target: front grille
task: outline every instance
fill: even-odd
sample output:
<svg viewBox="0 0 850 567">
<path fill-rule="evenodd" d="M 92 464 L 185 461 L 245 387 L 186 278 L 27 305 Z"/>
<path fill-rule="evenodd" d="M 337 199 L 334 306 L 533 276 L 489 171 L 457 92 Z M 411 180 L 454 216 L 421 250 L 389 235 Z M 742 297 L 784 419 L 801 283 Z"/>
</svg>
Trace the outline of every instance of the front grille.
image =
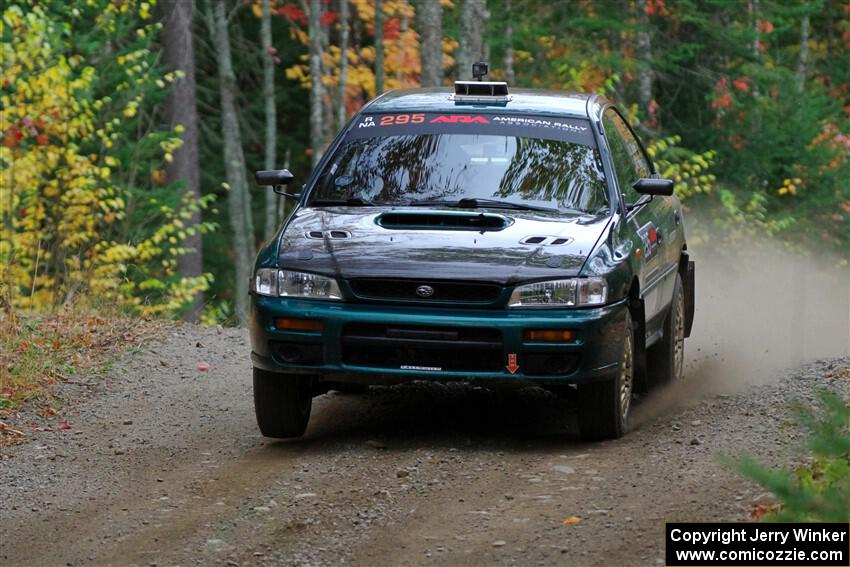
<svg viewBox="0 0 850 567">
<path fill-rule="evenodd" d="M 494 372 L 501 370 L 504 364 L 501 332 L 496 329 L 480 328 L 444 327 L 369 324 L 356 324 L 345 325 L 342 335 L 342 360 L 347 365 L 398 369 L 404 367 L 415 369 L 431 369 L 435 372 L 446 371 Z"/>
<path fill-rule="evenodd" d="M 349 279 L 349 283 L 355 295 L 363 299 L 384 300 L 405 300 L 434 302 L 491 303 L 498 298 L 502 290 L 501 286 L 492 283 L 447 281 L 441 280 L 413 280 L 370 278 Z M 423 286 L 429 286 L 433 291 L 432 295 L 424 297 L 416 291 Z"/>
</svg>

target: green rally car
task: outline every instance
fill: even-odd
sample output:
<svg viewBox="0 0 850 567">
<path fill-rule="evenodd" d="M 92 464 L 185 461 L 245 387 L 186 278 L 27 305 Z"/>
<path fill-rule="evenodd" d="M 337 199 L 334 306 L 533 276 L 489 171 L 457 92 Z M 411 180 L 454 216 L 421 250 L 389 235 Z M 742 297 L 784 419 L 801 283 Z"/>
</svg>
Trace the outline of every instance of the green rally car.
<svg viewBox="0 0 850 567">
<path fill-rule="evenodd" d="M 673 194 L 673 181 L 659 178 L 642 144 L 616 107 L 600 95 L 509 88 L 505 83 L 478 81 L 456 82 L 454 87 L 387 92 L 367 104 L 339 133 L 299 195 L 284 192 L 292 176 L 287 170 L 257 171 L 256 181 L 298 201 L 278 234 L 258 253 L 253 280 L 250 323 L 256 417 L 262 434 L 278 438 L 302 436 L 309 419 L 313 397 L 330 389 L 354 389 L 419 380 L 533 383 L 558 393 L 577 390 L 580 433 L 584 439 L 616 438 L 624 433 L 633 392 L 683 376 L 683 346 L 693 322 L 694 264 L 688 256 L 681 203 Z"/>
</svg>

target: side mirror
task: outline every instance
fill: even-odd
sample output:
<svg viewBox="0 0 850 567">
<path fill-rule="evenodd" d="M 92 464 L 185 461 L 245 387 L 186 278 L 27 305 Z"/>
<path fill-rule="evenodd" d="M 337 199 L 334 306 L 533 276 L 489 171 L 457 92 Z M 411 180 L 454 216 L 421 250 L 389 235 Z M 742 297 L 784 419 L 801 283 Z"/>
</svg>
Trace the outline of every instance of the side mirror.
<svg viewBox="0 0 850 567">
<path fill-rule="evenodd" d="M 255 180 L 258 185 L 265 186 L 269 186 L 288 185 L 295 177 L 286 169 L 282 169 L 280 170 L 261 170 L 255 172 Z"/>
<path fill-rule="evenodd" d="M 669 196 L 673 195 L 674 189 L 674 183 L 671 179 L 642 178 L 633 183 L 633 187 L 638 193 L 653 196 Z"/>
<path fill-rule="evenodd" d="M 295 177 L 286 169 L 281 170 L 261 170 L 255 172 L 255 180 L 258 185 L 263 186 L 271 186 L 274 192 L 280 195 L 296 200 L 300 199 L 300 193 L 288 193 L 281 188 L 290 183 Z"/>
</svg>

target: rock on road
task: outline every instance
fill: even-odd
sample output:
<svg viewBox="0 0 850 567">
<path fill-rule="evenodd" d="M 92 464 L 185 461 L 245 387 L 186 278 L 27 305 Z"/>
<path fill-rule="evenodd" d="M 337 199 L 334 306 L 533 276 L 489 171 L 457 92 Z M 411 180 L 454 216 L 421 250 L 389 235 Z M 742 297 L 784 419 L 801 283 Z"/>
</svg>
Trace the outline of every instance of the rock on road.
<svg viewBox="0 0 850 567">
<path fill-rule="evenodd" d="M 314 400 L 313 416 L 304 439 L 277 442 L 260 437 L 254 421 L 247 337 L 241 330 L 204 329 L 185 325 L 170 329 L 165 339 L 119 361 L 107 379 L 66 388 L 66 394 L 82 398 L 64 409 L 72 429 L 39 434 L 23 446 L 0 448 L 0 515 L 2 519 L 0 565 L 191 565 L 344 564 L 383 565 L 455 564 L 474 565 L 662 565 L 664 520 L 741 520 L 765 494 L 721 463 L 719 455 L 753 454 L 769 463 L 788 463 L 800 446 L 800 435 L 789 423 L 787 404 L 793 398 L 813 398 L 829 368 L 847 364 L 846 358 L 814 363 L 769 384 L 720 395 L 704 378 L 694 378 L 638 403 L 632 431 L 621 440 L 592 444 L 578 442 L 569 405 L 537 389 L 497 393 L 462 385 L 417 384 L 391 388 L 373 388 L 364 395 L 327 394 Z M 209 363 L 208 371 L 199 371 L 198 362 Z"/>
</svg>

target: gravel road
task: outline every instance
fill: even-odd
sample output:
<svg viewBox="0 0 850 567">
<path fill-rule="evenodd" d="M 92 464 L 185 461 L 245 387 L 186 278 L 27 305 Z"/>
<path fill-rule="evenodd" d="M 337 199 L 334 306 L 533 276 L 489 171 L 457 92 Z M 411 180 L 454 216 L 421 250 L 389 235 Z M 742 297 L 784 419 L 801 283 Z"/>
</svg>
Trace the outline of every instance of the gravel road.
<svg viewBox="0 0 850 567">
<path fill-rule="evenodd" d="M 572 408 L 541 391 L 493 392 L 466 386 L 414 385 L 372 389 L 364 395 L 327 394 L 315 400 L 312 420 L 303 439 L 281 442 L 261 438 L 254 423 L 247 337 L 241 330 L 171 327 L 162 340 L 122 359 L 108 377 L 64 386 L 62 395 L 70 400 L 62 412 L 72 429 L 38 433 L 25 445 L 0 448 L 1 565 L 202 565 L 343 564 L 376 565 L 462 564 L 467 565 L 662 565 L 664 520 L 745 520 L 753 504 L 767 496 L 720 463 L 719 455 L 754 454 L 769 464 L 793 461 L 799 453 L 800 434 L 788 419 L 788 400 L 812 398 L 819 387 L 846 388 L 848 381 L 826 377 L 850 363 L 846 358 L 815 362 L 764 385 L 729 389 L 728 382 L 692 367 L 690 380 L 638 402 L 632 432 L 616 441 L 588 445 L 577 440 Z M 580 523 L 565 525 L 565 518 L 580 517 Z M 209 363 L 209 371 L 198 371 L 198 362 Z"/>
</svg>

